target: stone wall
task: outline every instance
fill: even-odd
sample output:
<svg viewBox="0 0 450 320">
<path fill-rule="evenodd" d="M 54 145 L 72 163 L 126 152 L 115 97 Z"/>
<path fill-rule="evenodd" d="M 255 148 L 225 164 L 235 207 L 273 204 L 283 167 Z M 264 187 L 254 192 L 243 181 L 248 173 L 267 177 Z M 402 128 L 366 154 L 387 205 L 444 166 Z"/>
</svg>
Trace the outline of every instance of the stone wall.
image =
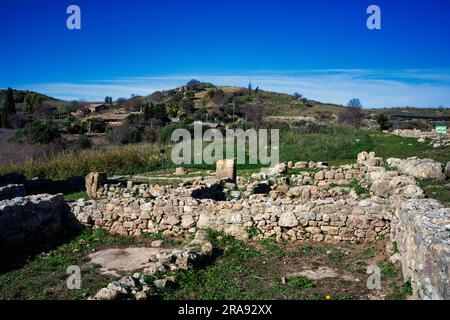
<svg viewBox="0 0 450 320">
<path fill-rule="evenodd" d="M 186 235 L 200 229 L 209 228 L 227 233 L 246 240 L 251 235 L 257 239 L 273 237 L 278 240 L 308 240 L 333 242 L 348 241 L 372 241 L 390 235 L 390 222 L 393 218 L 393 209 L 391 201 L 383 199 L 373 200 L 333 200 L 301 201 L 286 199 L 274 201 L 260 200 L 241 200 L 222 202 L 189 198 L 162 197 L 155 199 L 107 199 L 96 201 L 79 200 L 70 204 L 72 211 L 80 222 L 86 225 L 99 227 L 125 235 L 139 235 L 144 232 L 163 232 L 168 235 Z"/>
<path fill-rule="evenodd" d="M 9 184 L 0 188 L 0 201 L 2 200 L 11 199 L 17 197 L 21 197 L 25 196 L 26 193 L 24 185 L 20 184 Z"/>
<path fill-rule="evenodd" d="M 224 183 L 224 192 L 231 191 L 239 195 L 224 201 L 192 197 L 202 188 L 207 189 L 218 184 L 217 179 L 201 179 L 187 180 L 177 186 L 119 185 L 105 185 L 97 194 L 105 199 L 87 201 L 81 200 L 70 203 L 71 210 L 82 224 L 124 235 L 161 232 L 168 236 L 173 235 L 186 237 L 200 229 L 212 229 L 232 235 L 240 239 L 254 239 L 273 238 L 278 241 L 311 241 L 337 243 L 343 241 L 368 242 L 386 238 L 398 244 L 405 280 L 410 280 L 417 299 L 449 299 L 449 243 L 450 209 L 444 208 L 436 200 L 426 199 L 423 191 L 417 184 L 415 177 L 426 179 L 442 178 L 442 167 L 429 160 L 408 159 L 404 161 L 416 161 L 415 171 L 403 170 L 390 159 L 389 163 L 398 169 L 387 170 L 382 165 L 384 160 L 371 153 L 360 153 L 357 164 L 334 168 L 324 164 L 300 162 L 286 166 L 297 169 L 308 168 L 314 171 L 302 171 L 291 176 L 262 173 L 237 178 L 236 184 Z M 355 181 L 361 191 L 355 192 Z M 428 175 L 416 174 L 419 169 Z"/>
<path fill-rule="evenodd" d="M 65 216 L 68 212 L 68 207 L 62 195 L 53 195 L 44 194 L 32 196 L 19 197 L 9 200 L 0 201 L 0 247 L 5 245 L 9 246 L 18 244 L 24 241 L 39 239 L 41 240 L 55 237 L 63 232 Z"/>
<path fill-rule="evenodd" d="M 395 237 L 402 261 L 403 274 L 405 279 L 410 279 L 414 293 L 414 297 L 422 299 L 450 299 L 450 240 L 449 236 L 450 224 L 450 208 L 445 208 L 434 200 L 430 199 L 419 201 L 410 200 L 402 203 L 396 212 L 398 219 L 398 223 L 396 227 Z"/>
<path fill-rule="evenodd" d="M 416 129 L 396 129 L 392 131 L 392 134 L 404 137 L 416 138 L 431 139 L 438 137 L 439 137 L 439 134 L 434 131 L 423 131 Z M 450 134 L 446 134 L 445 136 L 446 138 L 450 138 Z"/>
</svg>

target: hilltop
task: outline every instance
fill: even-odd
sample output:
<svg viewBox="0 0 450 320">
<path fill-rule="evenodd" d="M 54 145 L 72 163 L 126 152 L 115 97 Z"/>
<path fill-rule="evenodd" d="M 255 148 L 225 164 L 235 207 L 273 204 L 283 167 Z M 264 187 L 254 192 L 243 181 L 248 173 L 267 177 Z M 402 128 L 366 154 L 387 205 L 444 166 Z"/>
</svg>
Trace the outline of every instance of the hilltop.
<svg viewBox="0 0 450 320">
<path fill-rule="evenodd" d="M 133 96 L 129 98 L 119 98 L 114 103 L 110 100 L 106 102 L 107 108 L 101 108 L 102 114 L 124 114 L 143 111 L 146 103 L 163 104 L 170 118 L 189 117 L 195 120 L 227 122 L 244 118 L 251 113 L 255 117 L 270 121 L 302 120 L 327 122 L 337 120 L 340 113 L 344 111 L 346 107 L 342 105 L 322 102 L 310 99 L 299 94 L 292 95 L 268 91 L 258 88 L 247 88 L 231 86 L 220 86 L 191 79 L 186 85 L 169 90 L 157 91 L 146 96 Z M 37 95 L 41 111 L 53 115 L 57 113 L 60 116 L 68 115 L 80 109 L 86 109 L 95 102 L 77 101 L 66 101 L 54 98 L 34 91 L 14 90 L 14 98 L 17 110 L 22 110 L 25 97 L 29 95 Z M 375 119 L 377 115 L 382 114 L 389 116 L 401 114 L 402 115 L 450 116 L 450 108 L 431 108 L 397 107 L 395 108 L 369 109 L 362 109 L 365 118 Z M 0 90 L 0 100 L 2 100 L 6 90 Z M 79 112 L 77 116 L 86 116 L 87 112 Z M 96 116 L 95 112 L 88 117 Z"/>
</svg>

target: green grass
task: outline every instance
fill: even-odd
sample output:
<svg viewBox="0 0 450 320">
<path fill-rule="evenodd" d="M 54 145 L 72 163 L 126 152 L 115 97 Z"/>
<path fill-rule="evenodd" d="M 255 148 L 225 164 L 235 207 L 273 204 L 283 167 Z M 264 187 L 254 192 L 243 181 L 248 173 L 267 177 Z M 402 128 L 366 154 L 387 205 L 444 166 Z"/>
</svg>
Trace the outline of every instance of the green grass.
<svg viewBox="0 0 450 320">
<path fill-rule="evenodd" d="M 300 270 L 297 264 L 306 259 L 311 259 L 310 263 L 311 267 L 325 265 L 337 268 L 343 272 L 354 272 L 346 265 L 363 257 L 355 251 L 347 255 L 341 250 L 337 248 L 332 250 L 331 254 L 325 254 L 328 250 L 321 246 L 313 244 L 307 244 L 296 247 L 290 247 L 285 243 L 276 243 L 271 240 L 265 240 L 259 241 L 257 246 L 249 245 L 237 240 L 232 237 L 215 232 L 209 232 L 209 236 L 216 249 L 214 262 L 202 269 L 181 271 L 175 272 L 180 284 L 177 288 L 164 290 L 161 292 L 162 298 L 167 300 L 188 299 L 202 300 L 207 299 L 219 300 L 242 299 L 246 300 L 257 299 L 293 299 L 324 300 L 326 295 L 331 295 L 333 300 L 349 300 L 361 298 L 361 295 L 369 294 L 368 290 L 363 282 L 354 283 L 338 277 L 318 280 L 313 280 L 299 275 L 288 277 L 282 280 L 284 265 L 290 266 L 289 270 Z M 283 263 L 287 258 L 290 262 Z M 343 269 L 339 269 L 340 265 Z"/>
<path fill-rule="evenodd" d="M 413 156 L 416 156 L 420 158 L 430 158 L 443 163 L 450 161 L 450 147 L 440 148 L 435 148 L 425 143 L 420 143 L 414 138 L 408 138 L 376 132 L 372 132 L 370 135 L 373 142 L 373 149 L 367 151 L 374 151 L 379 156 L 381 156 L 386 159 L 390 157 L 405 158 Z"/>
<path fill-rule="evenodd" d="M 9 299 L 25 299 L 50 300 L 57 299 L 72 300 L 85 299 L 89 295 L 95 294 L 98 290 L 114 280 L 113 276 L 100 275 L 95 265 L 85 265 L 87 261 L 86 255 L 94 250 L 103 246 L 130 246 L 136 241 L 132 238 L 109 235 L 103 230 L 95 230 L 85 229 L 82 234 L 65 244 L 59 246 L 55 249 L 42 254 L 25 256 L 15 256 L 20 250 L 2 256 L 0 279 L 0 300 Z M 69 275 L 65 272 L 70 265 L 76 265 L 81 267 L 81 278 L 82 282 L 80 290 L 67 290 L 66 281 Z M 22 266 L 17 265 L 18 261 L 24 261 Z"/>
<path fill-rule="evenodd" d="M 420 187 L 424 190 L 427 197 L 436 199 L 444 205 L 446 206 L 450 206 L 450 190 L 449 181 L 441 181 L 443 182 L 435 181 L 419 180 L 418 183 Z"/>
<path fill-rule="evenodd" d="M 70 193 L 64 195 L 65 200 L 68 201 L 75 201 L 79 199 L 89 200 L 90 199 L 86 192 L 87 191 L 79 191 Z"/>
<path fill-rule="evenodd" d="M 388 263 L 383 262 L 381 263 L 379 263 L 378 266 L 380 268 L 381 272 L 381 278 L 383 279 L 387 279 L 394 278 L 398 276 L 398 271 L 394 264 L 391 262 L 386 262 Z"/>
<path fill-rule="evenodd" d="M 174 272 L 166 271 L 156 276 L 176 275 L 179 284 L 176 288 L 159 289 L 160 298 L 168 300 L 177 299 L 223 299 L 227 300 L 234 299 L 252 300 L 257 299 L 296 299 L 323 300 L 328 294 L 335 300 L 344 300 L 359 299 L 369 294 L 363 282 L 354 282 L 345 280 L 340 277 L 314 280 L 301 276 L 282 277 L 293 271 L 300 270 L 306 259 L 310 268 L 314 269 L 323 264 L 337 269 L 339 273 L 356 272 L 360 266 L 354 262 L 364 258 L 365 253 L 373 253 L 373 248 L 353 249 L 344 254 L 343 248 L 328 248 L 314 244 L 304 244 L 297 246 L 285 243 L 276 243 L 269 240 L 250 245 L 224 234 L 208 230 L 208 235 L 214 247 L 212 261 L 201 269 L 181 270 Z M 110 247 L 123 247 L 141 245 L 144 240 L 147 245 L 154 239 L 161 239 L 163 234 L 147 235 L 134 238 L 109 235 L 105 230 L 85 230 L 81 235 L 54 249 L 41 254 L 28 256 L 21 264 L 8 268 L 3 259 L 0 274 L 0 299 L 85 299 L 117 278 L 99 274 L 98 267 L 88 263 L 87 255 L 97 250 Z M 401 278 L 393 265 L 382 262 L 382 276 L 387 276 L 386 283 L 393 298 L 397 299 L 406 297 L 406 289 L 401 286 Z M 73 291 L 66 289 L 67 269 L 71 265 L 80 265 L 82 272 L 82 289 Z M 145 279 L 151 284 L 156 277 L 152 276 Z M 169 239 L 165 239 L 165 243 L 171 243 Z M 177 240 L 172 245 L 180 245 Z M 14 256 L 9 256 L 12 261 Z"/>
<path fill-rule="evenodd" d="M 280 131 L 280 157 L 281 161 L 328 161 L 332 164 L 336 164 L 354 162 L 358 153 L 362 151 L 373 149 L 374 145 L 369 132 L 345 127 L 331 127 L 328 132 L 318 133 L 304 133 L 292 131 Z"/>
<path fill-rule="evenodd" d="M 360 195 L 365 194 L 369 191 L 364 187 L 363 187 L 360 181 L 356 180 L 352 180 L 349 185 L 349 187 L 353 188 L 357 195 Z"/>
<path fill-rule="evenodd" d="M 412 295 L 413 293 L 412 287 L 410 281 L 407 281 L 401 286 L 394 284 L 390 285 L 392 292 L 388 295 L 387 299 L 390 300 L 403 300 L 407 299 L 407 297 Z"/>
</svg>

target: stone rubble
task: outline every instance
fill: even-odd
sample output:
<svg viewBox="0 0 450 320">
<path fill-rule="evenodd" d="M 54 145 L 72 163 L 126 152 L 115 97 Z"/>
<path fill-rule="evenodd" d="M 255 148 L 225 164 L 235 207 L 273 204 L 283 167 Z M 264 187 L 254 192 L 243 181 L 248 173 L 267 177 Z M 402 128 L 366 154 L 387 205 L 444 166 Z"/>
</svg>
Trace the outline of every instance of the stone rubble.
<svg viewBox="0 0 450 320">
<path fill-rule="evenodd" d="M 208 262 L 211 257 L 213 249 L 212 245 L 207 239 L 205 231 L 197 231 L 193 240 L 185 246 L 180 249 L 174 249 L 170 252 L 161 254 L 157 257 L 157 261 L 152 261 L 151 266 L 146 268 L 140 273 L 136 273 L 131 276 L 122 277 L 120 280 L 109 283 L 106 287 L 99 290 L 94 296 L 89 298 L 91 300 L 146 300 L 154 298 L 158 295 L 158 289 L 162 289 L 176 286 L 178 280 L 173 276 L 163 276 L 159 279 L 158 274 L 167 271 L 171 271 L 193 269 L 201 267 Z"/>
</svg>

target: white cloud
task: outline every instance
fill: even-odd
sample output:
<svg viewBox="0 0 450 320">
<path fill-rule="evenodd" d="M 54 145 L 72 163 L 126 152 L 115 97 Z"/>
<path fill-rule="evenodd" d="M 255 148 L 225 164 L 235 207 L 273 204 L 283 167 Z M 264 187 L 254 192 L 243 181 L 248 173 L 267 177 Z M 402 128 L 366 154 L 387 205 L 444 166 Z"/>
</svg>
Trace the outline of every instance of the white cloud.
<svg viewBox="0 0 450 320">
<path fill-rule="evenodd" d="M 425 107 L 450 106 L 450 72 L 431 70 L 396 70 L 392 71 L 355 69 L 329 69 L 325 70 L 299 70 L 286 72 L 282 71 L 258 71 L 241 74 L 200 74 L 135 77 L 72 83 L 44 83 L 22 86 L 22 89 L 29 89 L 62 99 L 73 100 L 84 99 L 92 101 L 101 101 L 108 95 L 115 98 L 128 97 L 132 94 L 147 95 L 155 91 L 174 88 L 184 84 L 189 80 L 193 78 L 218 85 L 226 85 L 246 87 L 251 80 L 253 87 L 258 86 L 262 89 L 276 92 L 291 93 L 298 92 L 311 99 L 326 102 L 345 104 L 349 99 L 356 97 L 360 99 L 365 107 L 379 107 L 408 106 Z"/>
</svg>

